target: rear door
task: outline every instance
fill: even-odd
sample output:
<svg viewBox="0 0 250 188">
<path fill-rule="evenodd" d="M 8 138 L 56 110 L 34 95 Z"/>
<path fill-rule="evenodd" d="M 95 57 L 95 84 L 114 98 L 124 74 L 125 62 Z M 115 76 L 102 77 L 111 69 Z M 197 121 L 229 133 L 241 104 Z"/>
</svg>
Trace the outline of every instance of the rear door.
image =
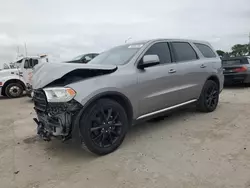
<svg viewBox="0 0 250 188">
<path fill-rule="evenodd" d="M 179 103 L 178 93 L 175 88 L 179 81 L 178 77 L 176 73 L 176 64 L 172 63 L 169 45 L 167 42 L 159 42 L 154 44 L 146 51 L 144 55 L 158 55 L 160 60 L 160 64 L 155 66 L 146 68 L 143 70 L 138 70 L 138 80 L 139 84 L 138 85 L 140 93 L 138 93 L 139 103 L 139 115 L 143 115 L 163 109 L 174 105 Z"/>
<path fill-rule="evenodd" d="M 208 74 L 206 71 L 207 66 L 205 62 L 200 59 L 195 49 L 194 48 L 193 44 L 188 42 L 172 41 L 171 44 L 171 48 L 173 52 L 174 56 L 173 56 L 176 63 L 176 72 L 178 76 L 178 78 L 179 84 L 177 89 L 179 98 L 180 98 L 180 103 L 182 103 L 193 100 L 198 98 L 201 90 L 206 78 L 207 78 Z"/>
</svg>

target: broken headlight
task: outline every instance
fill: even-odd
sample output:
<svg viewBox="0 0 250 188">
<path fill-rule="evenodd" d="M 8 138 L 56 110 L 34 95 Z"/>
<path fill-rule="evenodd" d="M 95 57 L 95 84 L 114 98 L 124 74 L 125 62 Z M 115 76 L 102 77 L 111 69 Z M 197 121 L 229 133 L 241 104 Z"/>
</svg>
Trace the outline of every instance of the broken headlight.
<svg viewBox="0 0 250 188">
<path fill-rule="evenodd" d="M 59 87 L 55 87 L 53 88 L 47 88 L 43 89 L 46 95 L 48 103 L 49 102 L 67 102 L 71 100 L 75 97 L 76 93 L 73 89 L 69 88 Z"/>
</svg>

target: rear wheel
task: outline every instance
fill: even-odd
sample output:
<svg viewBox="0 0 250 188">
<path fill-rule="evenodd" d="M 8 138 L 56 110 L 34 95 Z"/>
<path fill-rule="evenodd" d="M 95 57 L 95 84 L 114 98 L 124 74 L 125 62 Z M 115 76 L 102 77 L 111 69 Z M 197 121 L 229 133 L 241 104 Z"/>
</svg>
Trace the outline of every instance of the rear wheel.
<svg viewBox="0 0 250 188">
<path fill-rule="evenodd" d="M 17 98 L 21 96 L 22 96 L 23 92 L 23 87 L 18 83 L 11 83 L 6 87 L 5 92 L 6 96 L 8 96 L 10 98 Z"/>
<path fill-rule="evenodd" d="M 80 128 L 82 140 L 82 144 L 83 148 L 89 151 L 98 155 L 104 155 L 112 152 L 116 150 L 120 146 L 124 139 L 128 129 L 128 120 L 127 115 L 124 109 L 120 104 L 115 101 L 108 99 L 100 99 L 94 103 L 89 107 L 84 112 L 80 121 Z"/>
<path fill-rule="evenodd" d="M 207 80 L 203 88 L 202 92 L 198 101 L 197 108 L 199 111 L 206 112 L 211 112 L 215 110 L 218 104 L 219 98 L 219 87 L 217 83 L 212 80 Z"/>
</svg>

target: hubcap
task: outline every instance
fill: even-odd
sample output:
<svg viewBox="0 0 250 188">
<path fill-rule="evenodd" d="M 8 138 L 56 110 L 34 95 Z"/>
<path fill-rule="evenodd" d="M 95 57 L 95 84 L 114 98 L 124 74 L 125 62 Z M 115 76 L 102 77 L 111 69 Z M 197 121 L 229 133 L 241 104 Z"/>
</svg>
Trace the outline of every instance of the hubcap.
<svg viewBox="0 0 250 188">
<path fill-rule="evenodd" d="M 206 103 L 208 107 L 213 108 L 217 105 L 218 97 L 218 90 L 216 86 L 214 86 L 210 87 L 207 91 L 206 96 Z"/>
<path fill-rule="evenodd" d="M 17 86 L 12 86 L 9 90 L 9 94 L 10 92 L 11 96 L 17 97 L 15 96 L 19 96 L 20 92 L 20 88 Z"/>
<path fill-rule="evenodd" d="M 90 132 L 92 141 L 97 145 L 100 147 L 104 148 L 112 146 L 119 138 L 121 134 L 122 130 L 122 124 L 119 113 L 112 108 L 103 108 L 99 109 L 94 113 L 92 118 Z"/>
</svg>

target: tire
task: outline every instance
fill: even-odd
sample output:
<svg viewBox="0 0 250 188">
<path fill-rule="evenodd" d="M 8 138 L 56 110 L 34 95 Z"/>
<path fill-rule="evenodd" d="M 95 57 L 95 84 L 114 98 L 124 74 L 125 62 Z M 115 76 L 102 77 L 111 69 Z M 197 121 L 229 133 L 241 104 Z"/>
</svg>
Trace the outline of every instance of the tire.
<svg viewBox="0 0 250 188">
<path fill-rule="evenodd" d="M 109 99 L 99 99 L 87 108 L 83 113 L 80 119 L 79 129 L 80 131 L 82 147 L 86 150 L 95 154 L 100 155 L 105 155 L 110 153 L 116 150 L 122 143 L 125 137 L 128 130 L 128 120 L 127 115 L 124 109 L 120 104 L 113 100 Z"/>
<path fill-rule="evenodd" d="M 21 84 L 17 83 L 12 83 L 8 84 L 5 90 L 6 96 L 10 98 L 17 98 L 22 96 L 23 94 L 23 90 L 24 90 Z"/>
<path fill-rule="evenodd" d="M 202 91 L 202 92 L 198 101 L 197 108 L 199 111 L 204 112 L 213 112 L 217 107 L 219 99 L 219 85 L 215 82 L 212 80 L 207 80 L 204 85 Z"/>
</svg>

